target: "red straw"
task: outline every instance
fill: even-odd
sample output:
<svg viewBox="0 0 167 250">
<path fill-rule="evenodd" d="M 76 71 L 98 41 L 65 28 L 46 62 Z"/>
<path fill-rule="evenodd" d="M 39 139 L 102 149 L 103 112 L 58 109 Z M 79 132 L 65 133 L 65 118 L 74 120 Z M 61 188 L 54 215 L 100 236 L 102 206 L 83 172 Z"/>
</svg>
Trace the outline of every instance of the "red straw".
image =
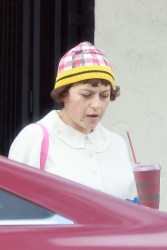
<svg viewBox="0 0 167 250">
<path fill-rule="evenodd" d="M 129 132 L 127 130 L 127 134 L 130 146 L 132 153 L 133 159 L 135 164 L 137 164 L 136 156 L 135 155 L 132 143 Z"/>
</svg>

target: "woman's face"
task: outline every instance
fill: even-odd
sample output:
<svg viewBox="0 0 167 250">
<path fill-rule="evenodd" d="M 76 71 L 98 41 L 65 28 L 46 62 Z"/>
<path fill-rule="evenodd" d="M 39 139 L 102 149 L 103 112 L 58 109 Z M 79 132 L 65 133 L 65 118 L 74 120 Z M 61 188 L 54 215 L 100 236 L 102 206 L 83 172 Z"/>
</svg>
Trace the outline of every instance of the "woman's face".
<svg viewBox="0 0 167 250">
<path fill-rule="evenodd" d="M 83 83 L 75 84 L 69 89 L 69 93 L 63 98 L 64 106 L 64 107 L 60 113 L 60 117 L 64 122 L 72 127 L 77 130 L 83 133 L 90 133 L 96 126 L 99 122 L 103 116 L 110 101 L 110 93 L 111 89 L 110 85 L 105 86 L 101 84 L 100 79 L 97 84 L 94 86 L 92 84 L 88 83 Z"/>
</svg>

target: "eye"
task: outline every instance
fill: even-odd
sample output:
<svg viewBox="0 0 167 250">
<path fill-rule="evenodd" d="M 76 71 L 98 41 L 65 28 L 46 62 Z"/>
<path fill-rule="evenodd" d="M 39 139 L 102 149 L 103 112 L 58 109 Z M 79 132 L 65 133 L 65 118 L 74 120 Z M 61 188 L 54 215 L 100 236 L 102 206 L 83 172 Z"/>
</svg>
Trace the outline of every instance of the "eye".
<svg viewBox="0 0 167 250">
<path fill-rule="evenodd" d="M 108 93 L 107 95 L 101 95 L 101 99 L 102 97 L 104 99 L 109 97 Z"/>
<path fill-rule="evenodd" d="M 85 98 L 87 98 L 91 97 L 91 94 L 83 94 L 81 95 Z"/>
</svg>

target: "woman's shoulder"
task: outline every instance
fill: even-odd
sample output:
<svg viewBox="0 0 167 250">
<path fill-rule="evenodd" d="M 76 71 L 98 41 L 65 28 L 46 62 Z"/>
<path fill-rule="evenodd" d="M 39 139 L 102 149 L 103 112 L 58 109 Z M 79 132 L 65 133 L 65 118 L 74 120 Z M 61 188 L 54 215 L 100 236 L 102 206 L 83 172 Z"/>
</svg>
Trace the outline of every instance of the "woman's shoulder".
<svg viewBox="0 0 167 250">
<path fill-rule="evenodd" d="M 52 121 L 53 116 L 55 118 L 57 114 L 57 111 L 55 110 L 50 111 L 47 115 L 43 117 L 43 118 L 36 122 L 33 122 L 27 125 L 20 131 L 18 135 L 19 137 L 22 136 L 34 136 L 35 134 L 35 137 L 42 136 L 43 134 L 42 127 L 44 127 L 49 128 L 50 124 L 54 123 Z"/>
<path fill-rule="evenodd" d="M 111 136 L 112 138 L 116 140 L 125 142 L 125 140 L 122 135 L 119 134 L 115 132 L 111 131 L 110 130 Z"/>
<path fill-rule="evenodd" d="M 39 123 L 32 123 L 27 125 L 19 132 L 19 133 L 17 137 L 21 137 L 24 136 L 30 138 L 28 137 L 36 136 L 34 137 L 40 136 L 42 135 L 42 131 L 38 124 Z"/>
<path fill-rule="evenodd" d="M 40 152 L 41 144 L 43 137 L 42 132 L 40 127 L 35 124 L 30 124 L 26 126 L 21 130 L 12 143 L 9 150 L 9 155 L 7 156 L 11 159 L 19 161 L 25 163 L 31 163 L 30 165 L 32 165 L 36 166 L 36 164 L 32 164 L 32 160 L 34 156 L 32 157 L 33 154 L 36 154 L 37 157 Z"/>
<path fill-rule="evenodd" d="M 100 124 L 100 129 L 102 132 L 104 134 L 109 137 L 110 137 L 110 142 L 119 143 L 126 144 L 124 137 L 116 132 L 115 132 L 111 130 L 107 129 Z"/>
</svg>

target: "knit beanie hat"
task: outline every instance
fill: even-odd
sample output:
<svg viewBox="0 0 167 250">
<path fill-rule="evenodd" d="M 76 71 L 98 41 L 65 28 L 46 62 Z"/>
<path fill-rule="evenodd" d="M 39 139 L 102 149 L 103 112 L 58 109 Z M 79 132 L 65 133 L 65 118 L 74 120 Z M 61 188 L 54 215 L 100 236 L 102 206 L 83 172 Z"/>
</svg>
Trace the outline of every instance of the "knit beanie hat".
<svg viewBox="0 0 167 250">
<path fill-rule="evenodd" d="M 67 52 L 61 59 L 59 63 L 58 69 L 55 86 L 55 89 L 62 86 L 74 83 L 85 80 L 92 79 L 103 79 L 108 80 L 111 84 L 113 88 L 114 86 L 114 77 L 112 69 L 110 64 L 103 53 L 98 50 L 95 46 L 88 42 L 83 42 L 78 45 Z"/>
</svg>

